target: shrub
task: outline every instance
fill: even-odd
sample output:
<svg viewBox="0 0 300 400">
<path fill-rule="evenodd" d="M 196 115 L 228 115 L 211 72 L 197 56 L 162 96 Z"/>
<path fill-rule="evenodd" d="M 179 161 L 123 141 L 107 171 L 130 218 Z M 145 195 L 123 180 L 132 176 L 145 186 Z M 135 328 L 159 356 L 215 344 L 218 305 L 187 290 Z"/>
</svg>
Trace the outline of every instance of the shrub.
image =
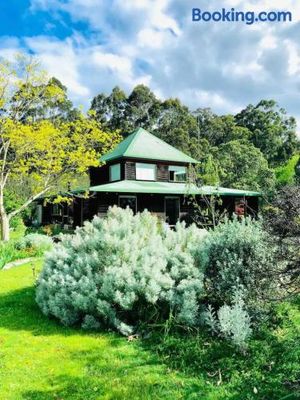
<svg viewBox="0 0 300 400">
<path fill-rule="evenodd" d="M 27 235 L 19 240 L 16 244 L 16 249 L 21 250 L 22 250 L 26 249 L 31 250 L 34 255 L 41 255 L 46 251 L 50 250 L 52 247 L 53 243 L 51 238 L 45 235 L 40 234 L 36 233 L 32 233 Z"/>
<path fill-rule="evenodd" d="M 57 244 L 47 257 L 38 282 L 36 297 L 37 302 L 46 315 L 53 315 L 66 325 L 80 324 L 85 328 L 111 327 L 124 334 L 130 334 L 140 323 L 155 324 L 163 322 L 171 315 L 176 322 L 191 325 L 197 324 L 199 299 L 203 296 L 203 276 L 195 264 L 193 254 L 203 237 L 204 233 L 193 226 L 186 229 L 184 225 L 178 224 L 175 231 L 161 229 L 156 218 L 146 211 L 134 216 L 131 210 L 113 207 L 109 211 L 106 219 L 95 217 L 92 222 L 86 222 L 83 228 L 77 228 L 75 235 L 65 235 L 61 243 Z"/>
<path fill-rule="evenodd" d="M 225 303 L 229 304 L 234 295 L 236 288 L 244 288 L 244 299 L 246 304 L 253 312 L 263 308 L 266 299 L 270 296 L 274 297 L 276 286 L 276 281 L 271 271 L 273 272 L 275 263 L 273 256 L 274 251 L 269 242 L 269 237 L 262 228 L 261 221 L 256 221 L 249 218 L 245 218 L 241 221 L 236 218 L 218 225 L 206 238 L 199 247 L 197 254 L 197 258 L 200 268 L 205 267 L 205 277 L 204 279 L 208 303 L 211 303 L 215 308 L 219 308 Z"/>
<path fill-rule="evenodd" d="M 242 292 L 237 289 L 231 306 L 226 304 L 219 308 L 217 315 L 211 305 L 208 306 L 207 310 L 204 314 L 204 319 L 207 325 L 210 329 L 212 333 L 217 333 L 222 335 L 240 349 L 243 350 L 247 347 L 247 341 L 250 337 L 252 333 L 251 323 L 251 319 L 245 307 L 245 305 Z"/>
<path fill-rule="evenodd" d="M 0 245 L 0 269 L 2 269 L 7 263 L 20 259 L 28 257 L 28 252 L 24 249 L 18 249 L 15 247 L 15 243 L 11 241 L 12 242 L 1 242 Z"/>
</svg>

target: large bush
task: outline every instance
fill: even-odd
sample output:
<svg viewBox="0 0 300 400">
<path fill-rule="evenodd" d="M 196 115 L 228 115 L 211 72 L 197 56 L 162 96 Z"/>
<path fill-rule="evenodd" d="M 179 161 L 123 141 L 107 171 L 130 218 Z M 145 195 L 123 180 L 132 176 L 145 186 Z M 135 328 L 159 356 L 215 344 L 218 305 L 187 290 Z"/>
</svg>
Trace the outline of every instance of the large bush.
<svg viewBox="0 0 300 400">
<path fill-rule="evenodd" d="M 44 314 L 54 316 L 67 325 L 80 324 L 85 328 L 111 327 L 125 334 L 131 333 L 139 323 L 159 323 L 171 317 L 177 322 L 190 326 L 198 324 L 198 309 L 199 301 L 203 295 L 203 276 L 200 268 L 195 266 L 194 252 L 204 236 L 204 232 L 193 226 L 186 228 L 178 223 L 175 231 L 162 228 L 155 217 L 146 211 L 134 216 L 131 210 L 123 210 L 115 207 L 110 209 L 106 219 L 95 217 L 92 222 L 88 222 L 73 235 L 67 235 L 54 248 L 46 258 L 44 267 L 38 282 L 36 299 Z"/>
<path fill-rule="evenodd" d="M 253 311 L 261 309 L 264 305 L 267 299 L 276 297 L 276 282 L 274 270 L 276 264 L 273 255 L 273 250 L 267 233 L 263 230 L 261 222 L 246 218 L 240 221 L 236 218 L 218 225 L 206 238 L 200 246 L 197 255 L 199 266 L 205 268 L 205 286 L 208 304 L 209 303 L 218 308 L 225 304 L 231 304 L 236 290 L 243 290 L 245 304 Z"/>
</svg>

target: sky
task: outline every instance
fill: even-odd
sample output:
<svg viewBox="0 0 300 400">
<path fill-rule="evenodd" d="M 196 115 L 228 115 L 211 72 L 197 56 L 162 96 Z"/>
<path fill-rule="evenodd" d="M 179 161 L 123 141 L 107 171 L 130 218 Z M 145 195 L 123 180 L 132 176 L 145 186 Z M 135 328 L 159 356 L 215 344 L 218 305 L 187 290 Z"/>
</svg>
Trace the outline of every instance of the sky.
<svg viewBox="0 0 300 400">
<path fill-rule="evenodd" d="M 255 104 L 262 99 L 274 99 L 292 115 L 296 117 L 300 131 L 300 11 L 299 0 L 242 0 L 124 0 L 9 0 L 0 2 L 0 57 L 11 58 L 17 51 L 23 51 L 37 56 L 50 76 L 56 76 L 68 89 L 69 96 L 74 103 L 88 108 L 93 97 L 100 92 L 108 94 L 116 84 L 128 93 L 138 84 L 142 83 L 149 86 L 159 98 L 177 97 L 192 110 L 201 107 L 209 107 L 218 114 L 238 112 L 250 103 Z M 217 11 L 223 8 L 241 11 L 267 11 L 286 10 L 292 12 L 293 22 L 263 22 L 247 25 L 242 22 L 193 22 L 191 16 L 193 6 L 205 11 Z"/>
</svg>

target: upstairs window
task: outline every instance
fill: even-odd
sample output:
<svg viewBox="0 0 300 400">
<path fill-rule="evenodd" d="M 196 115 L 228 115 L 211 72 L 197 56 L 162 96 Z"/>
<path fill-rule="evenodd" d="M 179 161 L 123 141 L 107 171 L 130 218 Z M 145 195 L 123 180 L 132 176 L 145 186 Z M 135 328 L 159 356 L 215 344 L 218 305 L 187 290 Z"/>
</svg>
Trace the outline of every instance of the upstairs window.
<svg viewBox="0 0 300 400">
<path fill-rule="evenodd" d="M 186 178 L 187 174 L 186 167 L 182 166 L 169 166 L 169 181 L 176 182 L 186 182 Z"/>
<path fill-rule="evenodd" d="M 136 163 L 136 179 L 139 180 L 155 181 L 156 177 L 156 165 L 154 164 L 140 163 Z"/>
<path fill-rule="evenodd" d="M 121 169 L 120 164 L 114 164 L 109 167 L 109 179 L 112 183 L 112 181 L 117 181 L 121 179 Z"/>
</svg>

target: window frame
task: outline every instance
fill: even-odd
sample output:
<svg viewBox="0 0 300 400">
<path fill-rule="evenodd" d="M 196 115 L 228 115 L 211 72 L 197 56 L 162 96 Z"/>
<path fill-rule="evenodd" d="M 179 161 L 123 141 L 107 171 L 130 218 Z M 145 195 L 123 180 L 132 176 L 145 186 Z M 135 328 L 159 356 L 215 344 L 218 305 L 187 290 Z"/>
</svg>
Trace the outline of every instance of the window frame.
<svg viewBox="0 0 300 400">
<path fill-rule="evenodd" d="M 137 196 L 133 195 L 119 195 L 118 198 L 118 207 L 122 208 L 124 208 L 120 206 L 120 199 L 125 198 L 134 198 L 135 200 L 135 207 L 134 214 L 138 213 L 137 212 Z"/>
<path fill-rule="evenodd" d="M 113 182 L 120 181 L 121 179 L 121 163 L 115 163 L 117 164 L 113 164 L 109 165 L 109 182 Z M 112 168 L 118 166 L 119 168 L 119 178 L 117 179 L 112 180 Z"/>
<path fill-rule="evenodd" d="M 135 172 L 136 180 L 143 181 L 147 181 L 152 182 L 157 181 L 157 164 L 153 163 L 149 163 L 137 162 L 135 164 Z M 155 167 L 153 168 L 154 174 L 154 178 L 152 179 L 146 179 L 138 178 L 138 165 L 147 165 Z"/>
<path fill-rule="evenodd" d="M 186 183 L 187 181 L 187 168 L 186 166 L 172 165 L 168 165 L 168 181 L 174 183 Z M 170 170 L 170 168 L 184 168 L 185 172 L 185 180 L 175 181 L 177 180 L 171 180 L 170 177 L 170 172 L 177 172 L 175 171 Z M 175 177 L 175 174 L 174 175 Z"/>
<path fill-rule="evenodd" d="M 52 216 L 58 216 L 62 217 L 64 216 L 64 212 L 62 204 L 58 203 L 53 203 L 52 206 Z"/>
</svg>

